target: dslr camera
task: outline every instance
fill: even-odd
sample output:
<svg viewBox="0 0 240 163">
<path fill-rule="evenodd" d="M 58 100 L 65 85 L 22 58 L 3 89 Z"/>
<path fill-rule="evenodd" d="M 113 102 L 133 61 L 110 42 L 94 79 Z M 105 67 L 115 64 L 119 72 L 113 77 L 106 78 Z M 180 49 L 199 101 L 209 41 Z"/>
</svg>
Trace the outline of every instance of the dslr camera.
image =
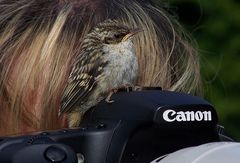
<svg viewBox="0 0 240 163">
<path fill-rule="evenodd" d="M 47 131 L 21 136 L 4 137 L 0 138 L 0 163 L 43 163 L 58 162 L 65 163 L 75 163 L 79 162 L 90 163 L 153 163 L 161 162 L 163 157 L 168 154 L 179 150 L 185 148 L 213 142 L 232 141 L 232 139 L 224 135 L 223 128 L 218 125 L 218 119 L 217 114 L 214 108 L 210 103 L 199 97 L 187 94 L 168 91 L 164 91 L 159 88 L 151 88 L 139 91 L 121 91 L 113 95 L 114 103 L 109 104 L 104 101 L 101 102 L 86 113 L 81 124 L 78 128 L 74 128 L 62 129 L 54 131 Z"/>
</svg>

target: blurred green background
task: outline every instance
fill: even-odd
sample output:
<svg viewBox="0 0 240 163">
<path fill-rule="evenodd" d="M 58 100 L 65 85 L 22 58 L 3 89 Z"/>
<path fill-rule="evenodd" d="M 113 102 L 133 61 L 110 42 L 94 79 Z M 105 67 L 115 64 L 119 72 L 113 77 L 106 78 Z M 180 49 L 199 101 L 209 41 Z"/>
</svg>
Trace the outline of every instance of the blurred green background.
<svg viewBox="0 0 240 163">
<path fill-rule="evenodd" d="M 206 99 L 213 104 L 217 111 L 219 116 L 219 121 L 226 129 L 229 134 L 238 141 L 240 140 L 240 66 L 240 0 L 167 0 L 170 4 L 170 10 L 176 13 L 178 19 L 193 36 L 197 41 L 200 54 L 201 64 L 201 68 L 204 84 L 205 99 Z"/>
</svg>

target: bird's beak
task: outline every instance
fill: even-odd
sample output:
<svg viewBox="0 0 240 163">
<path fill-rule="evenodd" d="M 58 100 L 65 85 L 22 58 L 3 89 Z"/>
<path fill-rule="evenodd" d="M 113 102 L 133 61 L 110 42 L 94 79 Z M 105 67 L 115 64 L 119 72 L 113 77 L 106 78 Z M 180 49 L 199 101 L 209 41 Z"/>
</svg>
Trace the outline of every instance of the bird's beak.
<svg viewBox="0 0 240 163">
<path fill-rule="evenodd" d="M 126 41 L 127 40 L 136 34 L 144 30 L 137 28 L 130 31 L 130 32 L 123 37 L 122 42 Z"/>
</svg>

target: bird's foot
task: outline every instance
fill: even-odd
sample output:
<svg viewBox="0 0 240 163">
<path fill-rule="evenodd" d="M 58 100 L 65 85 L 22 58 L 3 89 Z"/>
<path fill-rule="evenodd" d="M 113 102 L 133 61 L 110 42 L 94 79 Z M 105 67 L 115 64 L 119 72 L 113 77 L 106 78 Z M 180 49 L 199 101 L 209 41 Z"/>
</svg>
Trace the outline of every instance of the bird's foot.
<svg viewBox="0 0 240 163">
<path fill-rule="evenodd" d="M 135 86 L 131 84 L 126 84 L 124 85 L 123 85 L 117 88 L 117 91 L 129 92 L 134 91 L 141 91 L 143 87 L 139 86 Z"/>
<path fill-rule="evenodd" d="M 133 85 L 123 85 L 122 88 L 123 88 L 128 92 L 132 91 L 133 89 Z"/>
<path fill-rule="evenodd" d="M 117 89 L 112 89 L 109 93 L 105 100 L 106 102 L 110 104 L 114 102 L 114 100 L 111 100 L 111 96 L 119 90 Z"/>
<path fill-rule="evenodd" d="M 134 86 L 133 89 L 133 91 L 139 91 L 143 90 L 143 87 L 141 86 Z"/>
<path fill-rule="evenodd" d="M 111 99 L 111 98 L 113 94 L 118 92 L 120 89 L 120 91 L 123 90 L 128 92 L 133 91 L 141 90 L 143 88 L 139 86 L 134 86 L 130 84 L 125 84 L 127 85 L 123 85 L 117 88 L 110 90 L 105 100 L 106 102 L 110 104 L 114 102 L 115 101 Z"/>
<path fill-rule="evenodd" d="M 120 91 L 129 92 L 134 91 L 134 88 L 135 86 L 131 84 L 126 84 L 121 86 L 117 89 Z"/>
</svg>

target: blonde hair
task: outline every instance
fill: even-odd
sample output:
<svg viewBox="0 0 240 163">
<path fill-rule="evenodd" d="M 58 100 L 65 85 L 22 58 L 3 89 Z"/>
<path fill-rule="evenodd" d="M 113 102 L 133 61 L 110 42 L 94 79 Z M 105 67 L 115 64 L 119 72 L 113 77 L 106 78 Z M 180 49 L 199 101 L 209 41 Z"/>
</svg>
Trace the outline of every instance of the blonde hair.
<svg viewBox="0 0 240 163">
<path fill-rule="evenodd" d="M 0 135 L 14 134 L 29 131 L 56 129 L 63 127 L 57 114 L 64 85 L 68 76 L 74 56 L 80 52 L 80 45 L 83 38 L 96 24 L 106 19 L 116 19 L 129 26 L 142 28 L 143 32 L 136 37 L 134 41 L 139 60 L 139 64 L 140 70 L 137 85 L 146 86 L 160 86 L 165 90 L 181 91 L 195 94 L 199 92 L 201 83 L 200 77 L 198 55 L 189 38 L 178 23 L 161 8 L 149 2 L 145 2 L 134 0 L 113 0 L 109 1 L 105 0 L 90 0 L 86 1 L 80 0 L 13 0 L 9 2 L 8 0 L 0 0 L 0 23 L 1 27 L 0 32 L 0 101 L 1 106 L 0 123 Z"/>
</svg>

